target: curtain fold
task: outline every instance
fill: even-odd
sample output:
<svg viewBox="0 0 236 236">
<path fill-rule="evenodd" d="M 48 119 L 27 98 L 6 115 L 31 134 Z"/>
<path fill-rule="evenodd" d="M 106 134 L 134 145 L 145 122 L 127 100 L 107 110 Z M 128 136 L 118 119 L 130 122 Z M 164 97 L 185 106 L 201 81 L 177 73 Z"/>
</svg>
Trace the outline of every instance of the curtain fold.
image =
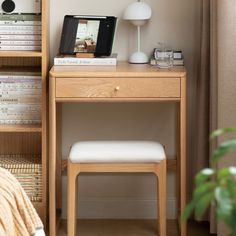
<svg viewBox="0 0 236 236">
<path fill-rule="evenodd" d="M 210 0 L 210 12 L 209 10 L 210 18 L 210 85 L 209 89 L 210 95 L 210 117 L 209 115 L 210 121 L 210 132 L 211 132 L 216 129 L 217 129 L 218 125 L 218 92 L 218 75 L 217 71 L 218 65 L 218 51 L 217 24 L 217 0 Z M 217 225 L 215 211 L 214 207 L 212 207 L 210 211 L 210 232 L 213 233 L 217 233 Z M 215 140 L 210 143 L 209 151 L 211 157 L 212 154 L 214 149 L 216 148 L 217 144 L 216 140 Z"/>
<path fill-rule="evenodd" d="M 209 140 L 210 133 L 217 127 L 217 79 L 217 16 L 217 0 L 201 0 L 201 14 L 200 45 L 200 58 L 198 74 L 196 85 L 196 128 L 195 132 L 196 136 L 195 141 L 195 155 L 192 164 L 192 169 L 193 179 L 196 173 L 202 169 L 210 166 L 210 159 L 211 153 L 215 146 L 215 143 L 210 143 Z M 216 233 L 216 225 L 214 209 L 210 209 L 210 213 L 205 219 L 210 221 L 211 229 L 210 228 L 211 233 Z M 192 184 L 192 189 L 194 188 L 194 184 Z"/>
<path fill-rule="evenodd" d="M 201 29 L 200 52 L 199 75 L 197 79 L 196 96 L 196 118 L 197 116 L 196 123 L 196 139 L 195 143 L 196 147 L 196 159 L 194 163 L 194 170 L 195 174 L 200 170 L 205 167 L 209 167 L 209 142 L 210 120 L 210 0 L 202 0 L 201 13 Z"/>
</svg>

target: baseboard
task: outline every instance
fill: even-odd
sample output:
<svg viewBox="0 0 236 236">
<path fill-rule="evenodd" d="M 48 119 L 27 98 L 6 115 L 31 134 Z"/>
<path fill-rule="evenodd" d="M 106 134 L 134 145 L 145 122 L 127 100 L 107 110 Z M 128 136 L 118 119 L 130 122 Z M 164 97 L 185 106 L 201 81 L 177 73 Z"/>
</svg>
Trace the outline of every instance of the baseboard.
<svg viewBox="0 0 236 236">
<path fill-rule="evenodd" d="M 122 219 L 154 219 L 157 217 L 156 214 L 157 205 L 155 199 L 144 199 L 122 198 L 87 198 L 85 199 L 80 199 L 78 209 L 79 209 L 78 213 L 78 217 L 84 219 Z M 177 212 L 176 209 L 176 198 L 167 198 L 167 219 L 176 219 Z M 62 218 L 66 219 L 66 207 L 63 207 Z M 63 202 L 63 206 L 67 206 L 66 202 Z M 66 201 L 65 199 L 62 200 Z"/>
</svg>

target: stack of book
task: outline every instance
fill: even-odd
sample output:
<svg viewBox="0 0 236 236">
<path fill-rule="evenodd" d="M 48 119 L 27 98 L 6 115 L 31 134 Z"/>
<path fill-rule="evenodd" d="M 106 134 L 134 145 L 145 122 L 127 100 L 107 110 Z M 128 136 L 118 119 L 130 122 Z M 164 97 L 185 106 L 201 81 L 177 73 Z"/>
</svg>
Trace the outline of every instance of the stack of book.
<svg viewBox="0 0 236 236">
<path fill-rule="evenodd" d="M 0 71 L 0 124 L 9 124 L 7 125 L 16 124 L 41 124 L 41 95 L 42 91 L 41 78 L 39 72 L 18 72 Z"/>
<path fill-rule="evenodd" d="M 107 57 L 94 57 L 90 58 L 88 57 L 76 57 L 76 55 L 60 55 L 54 58 L 54 65 L 62 65 L 60 66 L 67 65 L 72 65 L 79 66 L 77 65 L 83 66 L 81 65 L 87 66 L 91 65 L 92 66 L 116 66 L 117 64 L 117 54 L 114 53 Z"/>
<path fill-rule="evenodd" d="M 42 199 L 42 171 L 41 156 L 39 155 L 33 154 L 29 155 L 15 154 L 3 154 L 5 155 L 0 155 L 0 167 L 7 169 L 10 172 L 16 177 L 27 194 L 32 202 L 40 202 Z"/>
<path fill-rule="evenodd" d="M 174 66 L 182 66 L 184 65 L 184 61 L 182 51 L 173 51 L 171 50 L 161 51 L 157 49 L 154 49 L 153 57 L 152 57 L 150 61 L 150 65 L 152 65 L 156 66 L 160 68 L 168 68 Z"/>
<path fill-rule="evenodd" d="M 4 50 L 11 51 L 41 51 L 41 15 L 31 14 L 0 14 L 0 51 L 6 51 Z"/>
</svg>

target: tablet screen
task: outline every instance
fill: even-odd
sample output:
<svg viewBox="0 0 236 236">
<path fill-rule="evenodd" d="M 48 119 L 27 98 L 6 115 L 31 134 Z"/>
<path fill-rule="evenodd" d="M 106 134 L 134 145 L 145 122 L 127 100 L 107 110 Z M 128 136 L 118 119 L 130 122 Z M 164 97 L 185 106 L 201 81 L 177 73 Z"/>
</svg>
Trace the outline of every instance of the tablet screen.
<svg viewBox="0 0 236 236">
<path fill-rule="evenodd" d="M 99 30 L 100 22 L 99 20 L 93 20 L 79 19 L 78 24 L 76 36 L 74 51 L 76 53 L 95 53 L 96 49 L 97 42 Z"/>
</svg>

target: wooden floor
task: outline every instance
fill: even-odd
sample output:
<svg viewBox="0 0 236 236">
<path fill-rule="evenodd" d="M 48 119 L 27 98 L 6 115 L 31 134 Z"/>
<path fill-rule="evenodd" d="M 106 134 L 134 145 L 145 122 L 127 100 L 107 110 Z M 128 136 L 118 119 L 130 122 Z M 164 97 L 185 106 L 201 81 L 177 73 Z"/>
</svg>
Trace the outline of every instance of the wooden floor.
<svg viewBox="0 0 236 236">
<path fill-rule="evenodd" d="M 78 231 L 77 230 L 77 235 L 82 236 L 157 236 L 156 222 L 152 220 L 80 220 L 77 227 Z M 210 236 L 209 231 L 209 226 L 205 223 L 201 223 L 189 222 L 189 231 L 188 236 Z M 178 236 L 177 225 L 177 221 L 168 221 L 167 229 L 167 236 Z M 61 221 L 60 228 L 58 236 L 66 236 L 66 221 Z"/>
</svg>

